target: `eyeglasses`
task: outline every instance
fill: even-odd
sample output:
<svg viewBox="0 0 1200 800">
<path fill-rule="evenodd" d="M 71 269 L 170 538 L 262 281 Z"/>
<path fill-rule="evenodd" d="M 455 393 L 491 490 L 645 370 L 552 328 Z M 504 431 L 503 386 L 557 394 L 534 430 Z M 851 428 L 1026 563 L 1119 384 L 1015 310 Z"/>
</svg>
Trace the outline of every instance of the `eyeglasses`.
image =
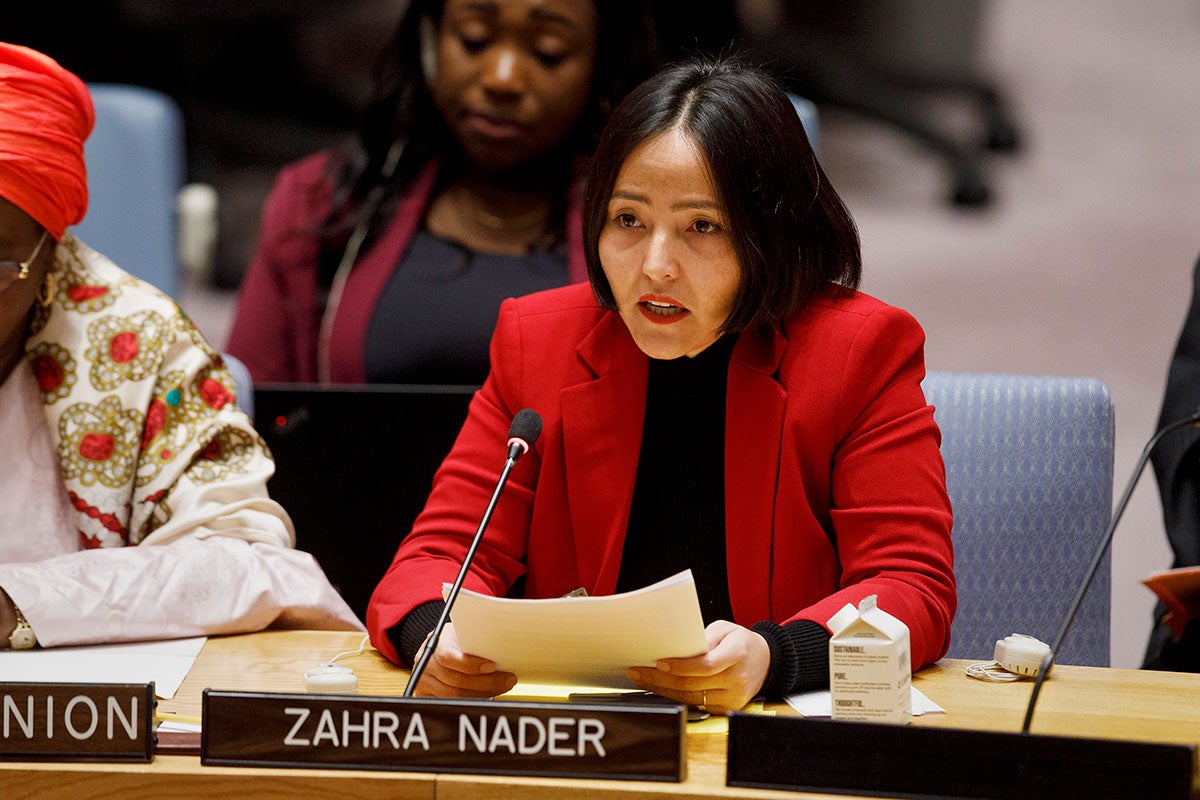
<svg viewBox="0 0 1200 800">
<path fill-rule="evenodd" d="M 16 281 L 28 278 L 30 266 L 37 258 L 49 232 L 44 230 L 33 252 L 26 260 L 21 262 L 9 261 L 0 261 L 0 293 L 7 291 Z"/>
</svg>

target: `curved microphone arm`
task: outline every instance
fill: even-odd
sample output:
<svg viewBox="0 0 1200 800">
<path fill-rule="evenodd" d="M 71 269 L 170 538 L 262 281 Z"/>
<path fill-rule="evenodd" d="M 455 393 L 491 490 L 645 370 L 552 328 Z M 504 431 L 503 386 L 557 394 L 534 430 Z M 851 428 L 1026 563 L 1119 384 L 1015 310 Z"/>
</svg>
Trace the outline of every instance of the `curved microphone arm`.
<svg viewBox="0 0 1200 800">
<path fill-rule="evenodd" d="M 497 502 L 516 460 L 510 457 L 506 460 L 502 473 L 461 566 L 455 581 L 447 596 L 446 603 L 432 632 L 425 644 L 422 652 L 410 675 L 403 697 L 411 697 L 426 667 L 428 661 L 437 647 L 441 634 L 449 618 L 454 601 L 457 597 L 480 544 Z"/>
<path fill-rule="evenodd" d="M 1115 533 L 1115 529 L 1125 510 L 1137 483 L 1152 453 L 1158 444 L 1167 434 L 1190 425 L 1196 425 L 1200 418 L 1200 411 L 1190 416 L 1166 425 L 1151 438 L 1144 448 L 1133 473 L 1116 506 L 1109 524 L 1099 546 L 1087 568 L 1084 579 L 1073 597 L 1067 615 L 1054 640 L 1048 653 L 1044 656 L 1032 690 L 1021 732 L 1028 734 L 1036 703 L 1043 683 L 1054 663 L 1060 648 L 1090 586 Z"/>
<path fill-rule="evenodd" d="M 436 648 L 443 630 L 450 616 L 451 610 L 463 584 L 504 487 L 517 460 L 529 450 L 539 437 L 542 429 L 542 418 L 534 411 L 525 407 L 516 414 L 509 431 L 507 459 L 476 532 L 466 553 L 455 581 L 446 596 L 445 605 L 433 630 L 423 646 L 421 654 L 410 675 L 403 697 L 412 697 L 429 660 Z"/>
</svg>

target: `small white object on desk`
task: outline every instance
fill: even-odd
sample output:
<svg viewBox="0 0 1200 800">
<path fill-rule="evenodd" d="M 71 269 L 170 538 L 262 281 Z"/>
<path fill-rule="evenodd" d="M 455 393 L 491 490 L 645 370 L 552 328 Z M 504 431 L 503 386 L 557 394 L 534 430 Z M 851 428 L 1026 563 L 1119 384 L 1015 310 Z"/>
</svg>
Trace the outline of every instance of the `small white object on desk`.
<svg viewBox="0 0 1200 800">
<path fill-rule="evenodd" d="M 862 599 L 857 606 L 848 603 L 828 620 L 827 626 L 831 633 L 829 644 L 829 684 L 833 699 L 833 718 L 838 719 L 905 724 L 911 720 L 911 679 L 910 634 L 906 624 L 877 605 L 877 595 L 872 594 Z"/>
<path fill-rule="evenodd" d="M 324 694 L 356 694 L 358 689 L 358 678 L 350 668 L 333 665 L 322 665 L 313 668 L 305 673 L 305 684 L 307 693 Z"/>
</svg>

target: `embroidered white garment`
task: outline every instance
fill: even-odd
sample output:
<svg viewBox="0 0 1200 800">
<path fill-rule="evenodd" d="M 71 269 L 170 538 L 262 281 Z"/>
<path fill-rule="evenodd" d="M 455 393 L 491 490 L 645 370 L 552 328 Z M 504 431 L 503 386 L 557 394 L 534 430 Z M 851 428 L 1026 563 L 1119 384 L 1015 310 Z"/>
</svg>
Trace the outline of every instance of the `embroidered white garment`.
<svg viewBox="0 0 1200 800">
<path fill-rule="evenodd" d="M 43 646 L 196 636 L 257 630 L 267 626 L 360 629 L 362 625 L 309 554 L 296 551 L 290 518 L 265 490 L 274 465 L 246 416 L 236 407 L 233 380 L 217 355 L 171 300 L 66 233 L 55 250 L 57 290 L 48 308 L 37 307 L 24 360 L 0 393 L 0 539 L 1 586 L 22 610 Z"/>
</svg>

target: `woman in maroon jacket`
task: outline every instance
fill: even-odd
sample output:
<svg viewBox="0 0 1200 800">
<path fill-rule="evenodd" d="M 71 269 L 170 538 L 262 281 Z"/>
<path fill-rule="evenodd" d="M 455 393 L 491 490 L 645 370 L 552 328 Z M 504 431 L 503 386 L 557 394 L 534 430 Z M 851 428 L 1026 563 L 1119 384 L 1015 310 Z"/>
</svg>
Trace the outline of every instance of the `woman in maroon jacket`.
<svg viewBox="0 0 1200 800">
<path fill-rule="evenodd" d="M 553 598 L 581 586 L 593 595 L 635 589 L 689 567 L 693 572 L 707 628 L 707 654 L 630 667 L 631 681 L 667 696 L 720 711 L 739 708 L 758 693 L 776 696 L 828 684 L 828 619 L 843 606 L 875 593 L 879 606 L 908 624 L 914 669 L 945 654 L 956 601 L 949 506 L 936 424 L 922 392 L 924 334 L 910 315 L 854 290 L 861 270 L 857 231 L 817 162 L 785 94 L 763 74 L 727 62 L 687 64 L 668 69 L 639 88 L 617 109 L 599 144 L 589 178 L 584 234 L 591 286 L 573 286 L 504 302 L 492 343 L 492 369 L 421 514 L 371 601 L 367 621 L 375 646 L 395 661 L 411 661 L 441 611 L 441 584 L 454 578 L 492 487 L 492 466 L 514 413 L 527 406 L 541 413 L 545 428 L 533 451 L 517 464 L 464 585 L 487 594 Z M 461 650 L 448 626 L 417 690 L 431 695 L 488 696 L 510 689 L 517 677 Z"/>
<path fill-rule="evenodd" d="M 501 299 L 585 279 L 577 179 L 607 114 L 654 67 L 655 47 L 647 0 L 413 0 L 381 62 L 376 98 L 364 116 L 357 142 L 343 150 L 317 154 L 284 169 L 265 205 L 258 248 L 244 280 L 227 350 L 245 363 L 256 381 L 371 383 L 481 383 L 487 373 L 487 343 Z"/>
</svg>

